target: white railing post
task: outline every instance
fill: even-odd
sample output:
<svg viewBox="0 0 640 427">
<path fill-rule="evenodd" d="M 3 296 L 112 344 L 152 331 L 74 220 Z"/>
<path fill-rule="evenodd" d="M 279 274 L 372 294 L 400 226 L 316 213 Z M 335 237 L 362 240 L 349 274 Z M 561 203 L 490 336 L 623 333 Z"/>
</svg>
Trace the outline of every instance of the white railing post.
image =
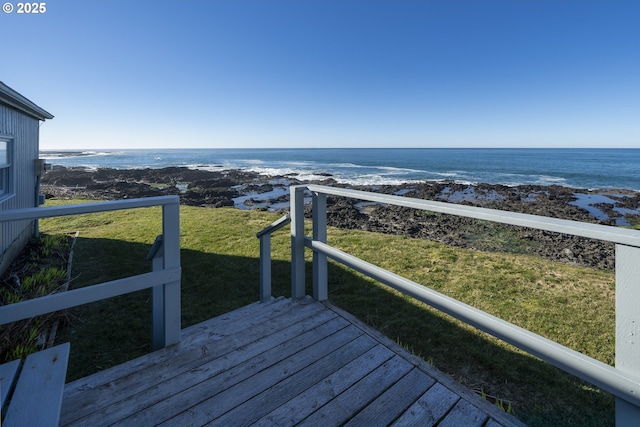
<svg viewBox="0 0 640 427">
<path fill-rule="evenodd" d="M 300 298 L 305 296 L 305 261 L 304 257 L 305 247 L 304 224 L 304 193 L 305 187 L 299 186 L 292 186 L 290 192 L 291 233 L 291 276 L 292 284 L 291 295 L 292 299 Z"/>
<path fill-rule="evenodd" d="M 260 302 L 265 303 L 271 300 L 271 238 L 270 233 L 267 233 L 259 236 L 260 242 Z"/>
<path fill-rule="evenodd" d="M 260 239 L 260 259 L 259 263 L 260 267 L 260 302 L 263 303 L 270 301 L 272 297 L 271 286 L 271 237 L 272 233 L 278 230 L 290 222 L 290 215 L 285 215 L 256 234 L 256 237 Z"/>
<path fill-rule="evenodd" d="M 328 284 L 327 261 L 327 256 L 321 252 L 313 251 L 313 296 L 316 300 L 320 301 L 328 299 Z M 312 192 L 313 208 L 313 240 L 318 241 L 323 243 L 327 243 L 327 217 L 326 213 L 327 199 L 326 193 Z"/>
<path fill-rule="evenodd" d="M 152 348 L 154 351 L 164 347 L 164 285 L 159 285 L 151 288 L 152 292 Z M 146 258 L 152 262 L 152 272 L 162 271 L 164 267 L 163 252 L 163 235 L 158 235 Z"/>
<path fill-rule="evenodd" d="M 640 377 L 640 248 L 617 244 L 615 256 L 616 274 L 616 339 L 615 364 L 616 368 L 632 376 Z M 640 408 L 620 398 L 616 398 L 616 427 L 637 426 L 640 419 Z"/>
<path fill-rule="evenodd" d="M 179 210 L 180 206 L 178 202 L 170 204 L 163 205 L 163 255 L 164 269 L 176 268 L 180 268 L 180 227 Z M 180 342 L 181 336 L 181 280 L 164 283 L 164 345 L 167 346 Z"/>
</svg>

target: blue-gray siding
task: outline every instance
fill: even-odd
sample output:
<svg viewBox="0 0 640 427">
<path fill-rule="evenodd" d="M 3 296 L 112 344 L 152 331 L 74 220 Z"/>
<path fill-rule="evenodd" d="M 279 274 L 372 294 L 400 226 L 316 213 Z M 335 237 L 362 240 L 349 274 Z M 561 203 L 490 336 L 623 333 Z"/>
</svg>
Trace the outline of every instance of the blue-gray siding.
<svg viewBox="0 0 640 427">
<path fill-rule="evenodd" d="M 0 103 L 0 135 L 12 138 L 12 193 L 9 197 L 0 199 L 0 210 L 9 210 L 36 206 L 35 189 L 36 184 L 35 161 L 39 155 L 39 120 Z M 21 221 L 17 222 L 0 222 L 0 270 L 1 272 L 6 250 L 12 243 L 31 230 L 33 226 L 31 221 Z"/>
</svg>

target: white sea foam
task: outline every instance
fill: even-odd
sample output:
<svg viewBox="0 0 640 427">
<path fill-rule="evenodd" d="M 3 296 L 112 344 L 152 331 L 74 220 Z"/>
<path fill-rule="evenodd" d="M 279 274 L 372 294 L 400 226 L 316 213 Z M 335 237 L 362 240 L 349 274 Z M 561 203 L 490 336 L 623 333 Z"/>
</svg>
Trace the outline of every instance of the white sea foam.
<svg viewBox="0 0 640 427">
<path fill-rule="evenodd" d="M 55 159 L 57 160 L 78 158 L 79 157 L 83 157 L 110 156 L 117 153 L 105 151 L 72 151 L 62 150 L 60 151 L 40 151 L 40 157 L 48 159 Z"/>
<path fill-rule="evenodd" d="M 394 173 L 398 173 L 402 172 L 407 173 L 432 173 L 427 171 L 419 169 L 403 168 L 397 167 L 383 166 L 379 166 L 375 168 L 377 168 Z"/>
<path fill-rule="evenodd" d="M 566 178 L 553 176 L 543 175 L 538 175 L 537 178 L 540 183 L 544 185 L 552 184 L 556 184 L 561 185 L 567 182 Z"/>
<path fill-rule="evenodd" d="M 97 156 L 111 156 L 121 154 L 121 152 L 98 151 L 97 151 L 83 151 L 80 156 L 92 156 L 90 157 Z"/>
</svg>

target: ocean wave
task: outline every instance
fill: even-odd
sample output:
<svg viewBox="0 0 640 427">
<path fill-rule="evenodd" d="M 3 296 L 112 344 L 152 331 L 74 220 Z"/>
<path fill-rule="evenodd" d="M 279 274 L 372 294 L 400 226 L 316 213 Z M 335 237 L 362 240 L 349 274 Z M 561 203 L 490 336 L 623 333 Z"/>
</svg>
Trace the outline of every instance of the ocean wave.
<svg viewBox="0 0 640 427">
<path fill-rule="evenodd" d="M 280 176 L 295 177 L 300 180 L 319 180 L 327 178 L 327 174 L 317 171 L 302 171 L 296 168 L 284 167 L 279 168 L 275 167 L 248 167 L 250 168 L 243 168 L 248 171 L 257 173 L 261 175 L 270 176 Z"/>
<path fill-rule="evenodd" d="M 394 173 L 401 173 L 399 172 L 408 173 L 432 173 L 432 172 L 419 169 L 403 168 L 399 167 L 383 166 L 377 166 L 374 168 L 388 171 Z"/>
<path fill-rule="evenodd" d="M 445 177 L 450 179 L 455 177 L 459 177 L 462 176 L 461 173 L 455 172 L 428 172 L 431 174 L 438 176 Z"/>
<path fill-rule="evenodd" d="M 81 153 L 84 156 L 111 156 L 120 154 L 122 154 L 117 152 L 101 151 L 85 151 Z"/>
<path fill-rule="evenodd" d="M 345 178 L 334 178 L 338 183 L 342 184 L 358 186 L 377 186 L 386 185 L 397 186 L 407 184 L 416 184 L 421 183 L 426 181 L 424 180 L 401 179 L 399 178 L 388 178 L 379 177 L 375 178 L 368 179 L 364 178 L 353 179 Z"/>
<path fill-rule="evenodd" d="M 567 182 L 566 178 L 561 177 L 542 175 L 537 176 L 539 182 L 546 184 L 544 185 L 552 183 L 562 185 L 562 184 Z"/>
<path fill-rule="evenodd" d="M 221 164 L 184 164 L 180 166 L 190 169 L 197 170 L 211 171 L 212 172 L 229 170 L 234 169 L 241 169 L 237 167 L 231 167 L 227 165 Z"/>
<path fill-rule="evenodd" d="M 368 167 L 368 166 L 353 164 L 355 163 L 332 163 L 334 164 L 330 164 L 327 166 L 332 166 L 346 168 L 363 168 Z"/>
<path fill-rule="evenodd" d="M 41 158 L 50 159 L 65 159 L 81 157 L 111 156 L 118 154 L 114 152 L 104 151 L 40 151 L 39 155 Z"/>
<path fill-rule="evenodd" d="M 351 163 L 335 163 L 326 165 L 327 168 L 359 169 L 378 170 L 384 171 L 388 171 L 394 173 L 431 173 L 431 172 L 420 169 L 405 168 L 401 167 L 385 166 L 359 165 Z"/>
<path fill-rule="evenodd" d="M 293 160 L 289 161 L 279 162 L 282 163 L 284 165 L 290 165 L 299 167 L 306 166 L 314 166 L 314 168 L 316 164 L 315 162 L 303 161 L 296 161 Z"/>
</svg>

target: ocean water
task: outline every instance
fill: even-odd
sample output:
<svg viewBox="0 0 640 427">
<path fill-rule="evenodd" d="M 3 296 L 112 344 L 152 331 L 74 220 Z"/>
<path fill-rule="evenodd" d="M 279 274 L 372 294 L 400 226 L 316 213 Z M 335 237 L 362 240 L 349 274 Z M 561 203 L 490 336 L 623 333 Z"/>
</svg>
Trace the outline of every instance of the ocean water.
<svg viewBox="0 0 640 427">
<path fill-rule="evenodd" d="M 585 189 L 602 189 L 613 188 L 640 191 L 640 149 L 156 149 L 129 150 L 43 151 L 40 156 L 55 165 L 95 168 L 160 168 L 170 166 L 179 166 L 218 171 L 233 169 L 242 169 L 273 176 L 286 175 L 303 180 L 326 178 L 327 174 L 340 183 L 363 185 L 377 185 L 449 180 L 464 183 L 485 183 L 512 186 L 524 184 L 555 185 Z"/>
</svg>

